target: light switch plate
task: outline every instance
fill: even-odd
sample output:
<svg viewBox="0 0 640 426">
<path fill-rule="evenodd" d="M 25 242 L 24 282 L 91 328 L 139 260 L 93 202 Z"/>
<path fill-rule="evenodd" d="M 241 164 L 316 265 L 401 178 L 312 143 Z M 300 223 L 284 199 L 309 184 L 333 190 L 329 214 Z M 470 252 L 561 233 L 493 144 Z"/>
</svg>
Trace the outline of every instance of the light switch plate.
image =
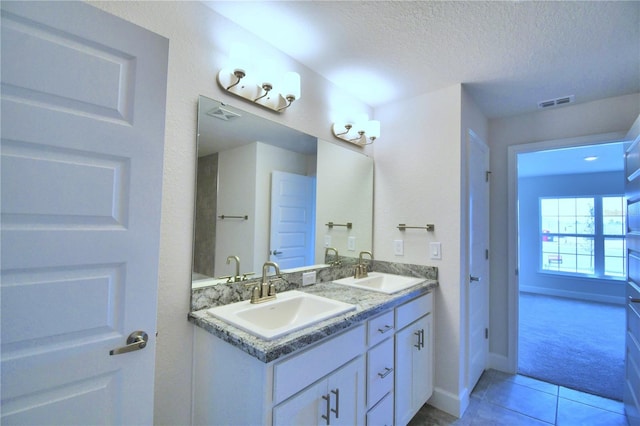
<svg viewBox="0 0 640 426">
<path fill-rule="evenodd" d="M 356 249 L 356 237 L 354 236 L 349 236 L 347 240 L 347 249 L 350 251 L 355 251 Z"/>
<path fill-rule="evenodd" d="M 429 243 L 430 253 L 430 259 L 439 260 L 443 259 L 442 258 L 441 247 L 441 243 L 439 242 L 431 242 Z"/>
<path fill-rule="evenodd" d="M 310 271 L 312 272 L 303 273 L 302 276 L 302 285 L 305 286 L 311 285 L 316 283 L 316 271 Z"/>
<path fill-rule="evenodd" d="M 393 241 L 394 255 L 400 256 L 404 256 L 403 240 L 395 240 Z"/>
</svg>

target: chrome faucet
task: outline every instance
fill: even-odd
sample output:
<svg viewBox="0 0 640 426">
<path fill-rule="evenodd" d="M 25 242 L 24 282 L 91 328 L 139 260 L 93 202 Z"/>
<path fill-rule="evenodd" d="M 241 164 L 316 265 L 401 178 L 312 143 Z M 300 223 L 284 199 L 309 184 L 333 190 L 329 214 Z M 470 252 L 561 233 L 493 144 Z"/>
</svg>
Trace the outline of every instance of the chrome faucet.
<svg viewBox="0 0 640 426">
<path fill-rule="evenodd" d="M 240 261 L 239 256 L 228 256 L 226 262 L 226 264 L 230 264 L 231 260 L 235 260 L 236 263 L 235 274 L 233 278 L 233 282 L 240 280 Z"/>
<path fill-rule="evenodd" d="M 331 251 L 335 252 L 335 260 L 331 262 L 329 262 L 329 265 L 333 266 L 337 266 L 341 265 L 341 260 L 340 262 L 339 257 L 338 250 L 332 247 L 327 247 L 325 250 L 325 261 L 326 261 L 329 251 Z"/>
<path fill-rule="evenodd" d="M 370 256 L 371 260 L 373 260 L 373 256 L 371 252 L 369 251 L 363 251 L 359 253 L 358 263 L 355 268 L 354 277 L 355 279 L 364 278 L 368 276 L 368 268 L 367 264 L 364 263 L 363 259 L 363 255 L 367 254 L 368 255 Z"/>
<path fill-rule="evenodd" d="M 273 267 L 275 271 L 275 274 L 278 278 L 281 275 L 279 267 L 277 263 L 268 261 L 263 264 L 262 277 L 261 283 L 258 287 L 257 285 L 253 287 L 250 303 L 254 304 L 257 303 L 261 303 L 266 301 L 271 300 L 276 298 L 276 294 L 275 285 L 269 282 L 267 274 L 269 267 Z"/>
</svg>

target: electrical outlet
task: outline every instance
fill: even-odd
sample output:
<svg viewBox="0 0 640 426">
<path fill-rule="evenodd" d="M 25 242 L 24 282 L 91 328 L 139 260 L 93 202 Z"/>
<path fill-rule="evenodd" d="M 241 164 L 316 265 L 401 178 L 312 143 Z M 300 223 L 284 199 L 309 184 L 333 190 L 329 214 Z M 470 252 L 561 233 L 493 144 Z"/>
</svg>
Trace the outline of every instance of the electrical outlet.
<svg viewBox="0 0 640 426">
<path fill-rule="evenodd" d="M 439 242 L 431 242 L 430 244 L 429 242 L 430 254 L 430 259 L 433 259 L 438 260 L 442 259 L 441 247 L 441 243 Z"/>
<path fill-rule="evenodd" d="M 324 248 L 331 247 L 331 236 L 329 235 L 325 235 L 324 240 Z"/>
<path fill-rule="evenodd" d="M 316 283 L 316 271 L 310 271 L 312 272 L 303 273 L 302 276 L 302 285 L 305 286 L 311 285 Z"/>
<path fill-rule="evenodd" d="M 403 240 L 394 240 L 393 242 L 394 254 L 398 256 L 403 256 L 404 254 L 403 244 Z"/>
<path fill-rule="evenodd" d="M 354 236 L 349 236 L 347 240 L 347 249 L 350 251 L 355 251 L 356 249 L 356 237 Z"/>
</svg>

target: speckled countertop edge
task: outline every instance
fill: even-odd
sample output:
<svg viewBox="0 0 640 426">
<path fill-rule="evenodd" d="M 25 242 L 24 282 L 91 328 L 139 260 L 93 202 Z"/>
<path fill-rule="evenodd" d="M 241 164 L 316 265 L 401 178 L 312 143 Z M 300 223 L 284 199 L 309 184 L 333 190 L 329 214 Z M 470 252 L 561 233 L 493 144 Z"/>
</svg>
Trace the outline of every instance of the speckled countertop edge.
<svg viewBox="0 0 640 426">
<path fill-rule="evenodd" d="M 268 341 L 255 336 L 207 314 L 206 309 L 190 312 L 188 317 L 189 321 L 263 362 L 268 363 L 321 340 L 328 336 L 362 322 L 380 313 L 394 308 L 414 298 L 430 292 L 438 286 L 438 281 L 427 279 L 425 281 L 406 290 L 390 295 L 372 291 L 364 290 L 327 282 L 297 289 L 301 291 L 356 305 L 355 310 L 329 319 L 292 333 L 286 336 Z"/>
</svg>

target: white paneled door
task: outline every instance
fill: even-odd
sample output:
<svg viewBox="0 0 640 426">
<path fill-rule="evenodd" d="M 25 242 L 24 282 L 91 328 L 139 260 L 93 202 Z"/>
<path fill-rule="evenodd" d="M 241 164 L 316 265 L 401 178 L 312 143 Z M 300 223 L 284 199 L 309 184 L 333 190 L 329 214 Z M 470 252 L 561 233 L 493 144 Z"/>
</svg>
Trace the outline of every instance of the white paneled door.
<svg viewBox="0 0 640 426">
<path fill-rule="evenodd" d="M 627 136 L 632 140 L 625 154 L 625 192 L 627 203 L 627 232 L 626 236 L 628 279 L 626 293 L 625 364 L 624 402 L 627 419 L 630 426 L 640 426 L 640 116 Z"/>
<path fill-rule="evenodd" d="M 278 171 L 272 171 L 271 194 L 270 260 L 276 262 L 283 269 L 288 269 L 300 267 L 312 264 L 314 260 L 314 250 L 315 246 L 314 233 L 315 222 L 314 218 L 315 190 L 315 181 L 313 177 Z"/>
<path fill-rule="evenodd" d="M 2 337 L 1 356 L 2 424 L 152 424 L 157 286 L 168 45 L 166 39 L 81 2 L 1 2 L 1 227 L 1 317 Z M 146 345 L 133 338 L 127 348 L 127 337 L 135 331 L 146 332 Z M 124 347 L 126 353 L 110 355 L 112 350 Z"/>
<path fill-rule="evenodd" d="M 488 358 L 489 286 L 489 189 L 489 147 L 473 133 L 469 130 L 467 150 L 467 163 L 469 202 L 469 230 L 468 239 L 469 261 L 468 298 L 468 381 L 467 385 L 470 393 L 487 366 Z"/>
</svg>

